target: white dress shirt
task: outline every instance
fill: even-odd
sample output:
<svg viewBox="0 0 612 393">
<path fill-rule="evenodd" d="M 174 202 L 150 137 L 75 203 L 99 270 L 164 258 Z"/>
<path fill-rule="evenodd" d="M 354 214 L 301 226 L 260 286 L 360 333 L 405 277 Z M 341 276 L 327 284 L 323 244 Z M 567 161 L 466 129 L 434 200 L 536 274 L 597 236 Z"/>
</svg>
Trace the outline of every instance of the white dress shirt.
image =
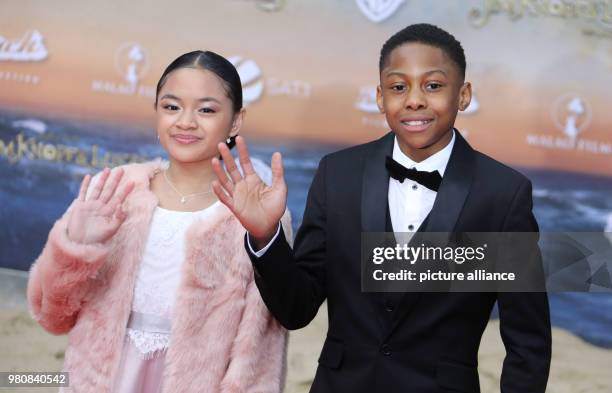
<svg viewBox="0 0 612 393">
<path fill-rule="evenodd" d="M 394 232 L 415 232 L 423 222 L 433 207 L 437 193 L 410 179 L 405 179 L 403 183 L 390 177 L 389 182 L 388 197 L 389 209 L 392 225 Z M 451 141 L 441 150 L 424 160 L 417 163 L 403 153 L 401 150 L 396 136 L 394 141 L 394 145 L 392 158 L 400 164 L 409 169 L 414 168 L 417 170 L 430 172 L 437 171 L 443 176 L 450 157 L 455 140 L 454 130 Z"/>
<path fill-rule="evenodd" d="M 414 232 L 418 229 L 433 207 L 437 193 L 407 178 L 403 183 L 390 177 L 389 181 L 388 200 L 390 216 L 394 232 Z M 426 159 L 417 163 L 404 154 L 399 147 L 397 136 L 395 137 L 392 158 L 399 163 L 407 168 L 413 168 L 417 170 L 430 172 L 437 171 L 443 176 L 455 142 L 455 134 L 453 130 L 452 140 L 444 148 Z M 269 248 L 280 232 L 280 223 L 272 240 L 262 249 L 255 252 L 247 235 L 247 243 L 250 250 L 257 258 L 261 257 Z"/>
</svg>

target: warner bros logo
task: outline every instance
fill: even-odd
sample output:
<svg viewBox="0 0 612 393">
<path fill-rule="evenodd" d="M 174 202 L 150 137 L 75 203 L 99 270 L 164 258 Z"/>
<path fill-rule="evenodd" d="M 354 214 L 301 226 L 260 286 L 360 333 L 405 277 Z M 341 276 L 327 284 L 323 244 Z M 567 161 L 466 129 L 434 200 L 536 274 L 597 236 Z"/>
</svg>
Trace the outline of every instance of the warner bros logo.
<svg viewBox="0 0 612 393">
<path fill-rule="evenodd" d="M 404 2 L 404 0 L 356 0 L 357 5 L 363 14 L 371 21 L 377 23 L 381 22 L 385 20 L 394 14 Z"/>
</svg>

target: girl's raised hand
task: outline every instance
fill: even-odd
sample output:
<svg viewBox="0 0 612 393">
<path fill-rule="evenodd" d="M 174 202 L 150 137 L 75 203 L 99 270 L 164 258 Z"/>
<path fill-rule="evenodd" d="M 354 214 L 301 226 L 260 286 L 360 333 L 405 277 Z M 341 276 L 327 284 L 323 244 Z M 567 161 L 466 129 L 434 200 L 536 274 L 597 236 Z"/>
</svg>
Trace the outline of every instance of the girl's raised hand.
<svg viewBox="0 0 612 393">
<path fill-rule="evenodd" d="M 68 224 L 68 236 L 72 241 L 84 244 L 103 243 L 115 234 L 127 216 L 122 207 L 123 203 L 134 187 L 134 182 L 129 182 L 122 190 L 117 190 L 124 172 L 121 168 L 114 171 L 106 168 L 100 176 L 99 180 L 93 187 L 91 194 L 87 197 L 89 187 L 92 179 L 90 175 L 86 175 L 82 182 L 78 197 L 73 205 Z"/>
</svg>

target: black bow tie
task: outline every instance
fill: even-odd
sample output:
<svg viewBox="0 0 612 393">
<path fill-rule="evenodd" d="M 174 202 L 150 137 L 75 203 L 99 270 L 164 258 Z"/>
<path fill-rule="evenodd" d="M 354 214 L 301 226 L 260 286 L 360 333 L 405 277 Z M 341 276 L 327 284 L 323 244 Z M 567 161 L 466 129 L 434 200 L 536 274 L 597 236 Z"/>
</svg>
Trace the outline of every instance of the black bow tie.
<svg viewBox="0 0 612 393">
<path fill-rule="evenodd" d="M 437 192 L 439 188 L 442 178 L 437 170 L 432 172 L 420 171 L 413 168 L 409 169 L 400 164 L 388 155 L 386 158 L 386 167 L 391 177 L 403 183 L 406 178 L 410 179 L 422 185 L 427 188 Z"/>
</svg>

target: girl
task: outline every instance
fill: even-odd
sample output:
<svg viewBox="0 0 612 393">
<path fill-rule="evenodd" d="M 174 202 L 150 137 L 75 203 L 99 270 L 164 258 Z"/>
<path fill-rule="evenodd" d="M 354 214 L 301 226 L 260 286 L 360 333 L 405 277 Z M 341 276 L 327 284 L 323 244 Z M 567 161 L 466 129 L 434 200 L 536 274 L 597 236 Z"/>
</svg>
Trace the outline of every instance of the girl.
<svg viewBox="0 0 612 393">
<path fill-rule="evenodd" d="M 51 231 L 46 245 L 31 269 L 28 294 L 32 316 L 48 331 L 55 334 L 70 332 L 64 367 L 69 374 L 69 392 L 280 392 L 284 384 L 286 333 L 267 311 L 254 284 L 252 266 L 243 246 L 245 231 L 227 208 L 217 200 L 210 185 L 215 177 L 211 163 L 218 154 L 218 143 L 225 142 L 231 147 L 243 121 L 241 81 L 236 70 L 228 60 L 212 52 L 195 51 L 180 56 L 167 67 L 158 83 L 155 103 L 158 139 L 169 156 L 169 162 L 158 161 L 128 165 L 111 171 L 107 169 L 93 179 L 85 176 L 77 198 Z M 286 214 L 284 226 L 289 231 L 289 218 Z"/>
</svg>

